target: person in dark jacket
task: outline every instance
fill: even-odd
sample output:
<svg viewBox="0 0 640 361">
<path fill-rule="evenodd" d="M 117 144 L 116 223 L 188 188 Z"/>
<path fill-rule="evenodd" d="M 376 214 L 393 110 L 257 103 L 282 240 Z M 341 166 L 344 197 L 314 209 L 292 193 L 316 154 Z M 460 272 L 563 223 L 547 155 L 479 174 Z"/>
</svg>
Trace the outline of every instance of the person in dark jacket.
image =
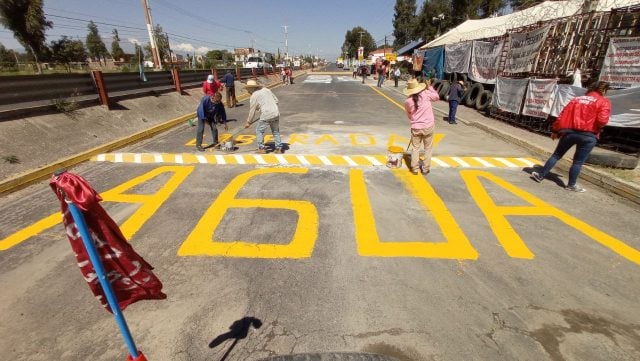
<svg viewBox="0 0 640 361">
<path fill-rule="evenodd" d="M 551 139 L 559 139 L 557 147 L 540 172 L 531 172 L 531 178 L 538 182 L 542 182 L 556 164 L 572 146 L 577 145 L 569 173 L 569 179 L 565 189 L 576 192 L 585 192 L 585 189 L 576 184 L 582 166 L 596 144 L 601 130 L 609 121 L 611 110 L 611 103 L 605 96 L 609 88 L 609 82 L 597 81 L 590 86 L 586 95 L 573 98 L 563 109 L 552 126 Z"/>
<path fill-rule="evenodd" d="M 452 83 L 448 93 L 449 111 L 448 120 L 449 124 L 457 124 L 456 120 L 456 116 L 457 108 L 464 92 L 464 88 L 462 79 L 460 81 Z"/>
<path fill-rule="evenodd" d="M 197 110 L 198 124 L 196 138 L 196 148 L 199 152 L 205 150 L 202 145 L 205 123 L 209 124 L 212 134 L 212 139 L 211 146 L 216 145 L 219 149 L 217 124 L 224 124 L 225 130 L 228 130 L 226 112 L 222 100 L 222 96 L 220 92 L 218 92 L 211 96 L 207 95 L 203 96 Z"/>
<path fill-rule="evenodd" d="M 227 70 L 226 74 L 223 76 L 222 80 L 224 87 L 226 91 L 226 100 L 227 106 L 231 108 L 237 105 L 237 101 L 235 91 L 235 78 L 231 71 Z"/>
</svg>

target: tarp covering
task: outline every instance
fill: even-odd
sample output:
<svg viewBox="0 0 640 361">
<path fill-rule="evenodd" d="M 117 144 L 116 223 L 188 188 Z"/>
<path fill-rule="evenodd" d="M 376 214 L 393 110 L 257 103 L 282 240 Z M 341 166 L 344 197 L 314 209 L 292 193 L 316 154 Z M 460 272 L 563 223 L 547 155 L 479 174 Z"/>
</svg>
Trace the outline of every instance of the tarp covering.
<svg viewBox="0 0 640 361">
<path fill-rule="evenodd" d="M 459 43 L 453 44 L 448 44 L 444 46 L 445 52 L 444 71 L 447 73 L 452 73 L 456 72 L 461 73 L 467 73 L 469 68 L 469 64 L 471 55 L 471 50 L 472 42 L 463 42 Z"/>
<path fill-rule="evenodd" d="M 422 47 L 422 49 L 449 44 L 456 43 L 462 41 L 488 38 L 502 36 L 510 29 L 534 24 L 541 21 L 545 21 L 580 14 L 584 0 L 569 0 L 567 1 L 547 1 L 532 7 L 506 15 L 497 17 L 475 20 L 468 20 L 428 43 Z M 600 0 L 597 5 L 596 11 L 609 11 L 613 8 L 617 8 L 640 4 L 640 0 Z"/>
<path fill-rule="evenodd" d="M 438 79 L 443 79 L 444 75 L 444 47 L 438 47 L 430 49 L 423 50 L 416 52 L 424 57 L 423 62 L 422 68 L 424 74 L 430 74 L 434 75 Z"/>
<path fill-rule="evenodd" d="M 412 54 L 414 49 L 415 49 L 425 44 L 424 40 L 420 39 L 420 40 L 413 41 L 399 49 L 396 53 L 399 55 Z"/>
<path fill-rule="evenodd" d="M 489 84 L 495 84 L 497 75 L 497 71 L 504 42 L 493 42 L 473 41 L 472 54 L 468 77 L 474 81 Z"/>
<path fill-rule="evenodd" d="M 614 90 L 610 90 L 606 96 L 611 102 L 611 115 L 608 126 L 623 127 L 640 128 L 640 105 L 638 105 L 638 99 L 640 99 L 640 88 L 630 88 L 632 89 Z M 557 88 L 554 102 L 551 111 L 551 115 L 557 117 L 569 101 L 575 97 L 586 94 L 586 89 L 567 85 L 558 85 Z"/>
</svg>

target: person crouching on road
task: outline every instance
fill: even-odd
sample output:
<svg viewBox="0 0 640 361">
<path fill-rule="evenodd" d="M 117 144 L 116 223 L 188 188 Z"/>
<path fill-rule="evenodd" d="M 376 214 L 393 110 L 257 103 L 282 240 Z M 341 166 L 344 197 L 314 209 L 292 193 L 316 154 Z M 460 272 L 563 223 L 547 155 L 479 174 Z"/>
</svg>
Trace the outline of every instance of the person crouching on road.
<svg viewBox="0 0 640 361">
<path fill-rule="evenodd" d="M 457 108 L 464 92 L 464 84 L 461 79 L 460 81 L 452 83 L 448 94 L 449 110 L 448 120 L 449 124 L 457 124 L 456 120 L 456 116 Z"/>
<path fill-rule="evenodd" d="M 212 96 L 216 93 L 217 93 L 221 86 L 221 84 L 216 78 L 215 80 L 213 75 L 208 75 L 207 79 L 203 84 L 202 91 L 203 89 L 203 94 L 207 95 Z"/>
<path fill-rule="evenodd" d="M 407 83 L 407 85 L 403 92 L 407 97 L 404 103 L 405 111 L 411 125 L 411 138 L 410 142 L 412 148 L 411 163 L 410 167 L 413 174 L 417 176 L 419 168 L 419 156 L 420 148 L 424 148 L 425 157 L 421 170 L 422 174 L 427 174 L 430 172 L 435 120 L 431 103 L 439 100 L 438 94 L 431 85 L 432 80 L 428 80 L 428 84 L 422 83 L 418 83 L 416 79 L 410 79 Z"/>
<path fill-rule="evenodd" d="M 605 96 L 609 88 L 609 83 L 601 81 L 596 81 L 588 89 L 586 95 L 573 98 L 563 109 L 552 127 L 551 139 L 559 139 L 557 147 L 540 172 L 532 172 L 531 177 L 537 182 L 542 182 L 556 164 L 572 146 L 576 144 L 576 149 L 569 172 L 569 180 L 565 188 L 570 191 L 585 192 L 585 189 L 576 184 L 582 166 L 596 144 L 601 130 L 609 121 L 611 110 L 611 103 Z"/>
<path fill-rule="evenodd" d="M 264 134 L 267 127 L 271 128 L 275 144 L 275 148 L 274 153 L 283 153 L 279 129 L 279 118 L 278 99 L 268 88 L 264 88 L 254 80 L 248 80 L 245 89 L 250 93 L 250 105 L 249 114 L 244 128 L 249 128 L 253 123 L 257 121 L 256 134 L 256 138 L 258 146 L 257 152 L 263 154 L 267 152 L 264 144 Z"/>
<path fill-rule="evenodd" d="M 205 123 L 209 125 L 212 133 L 212 139 L 211 146 L 215 145 L 219 149 L 217 124 L 224 124 L 225 130 L 228 130 L 226 114 L 224 106 L 222 102 L 222 96 L 219 91 L 212 96 L 207 95 L 203 96 L 197 109 L 198 123 L 196 138 L 196 148 L 198 151 L 202 151 L 206 150 L 202 147 L 203 136 L 205 125 Z"/>
</svg>

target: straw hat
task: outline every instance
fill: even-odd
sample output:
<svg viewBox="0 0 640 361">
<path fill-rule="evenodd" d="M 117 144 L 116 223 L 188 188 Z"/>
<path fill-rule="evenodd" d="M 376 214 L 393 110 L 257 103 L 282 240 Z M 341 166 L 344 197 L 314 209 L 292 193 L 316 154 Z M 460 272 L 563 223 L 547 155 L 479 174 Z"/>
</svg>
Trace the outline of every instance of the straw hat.
<svg viewBox="0 0 640 361">
<path fill-rule="evenodd" d="M 403 93 L 408 96 L 419 93 L 420 92 L 426 88 L 426 84 L 422 83 L 418 83 L 416 79 L 411 79 L 407 82 L 407 86 L 403 91 Z"/>
<path fill-rule="evenodd" d="M 245 86 L 245 88 L 258 88 L 263 87 L 259 84 L 254 80 L 248 80 Z"/>
</svg>

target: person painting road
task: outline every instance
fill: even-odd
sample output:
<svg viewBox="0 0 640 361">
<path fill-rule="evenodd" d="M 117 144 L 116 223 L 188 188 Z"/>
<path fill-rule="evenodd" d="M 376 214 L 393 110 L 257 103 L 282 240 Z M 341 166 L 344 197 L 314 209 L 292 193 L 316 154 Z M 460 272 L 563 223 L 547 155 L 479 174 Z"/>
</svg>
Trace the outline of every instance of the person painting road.
<svg viewBox="0 0 640 361">
<path fill-rule="evenodd" d="M 431 103 L 439 100 L 438 94 L 431 85 L 431 80 L 428 80 L 428 85 L 424 83 L 418 83 L 416 79 L 410 79 L 407 83 L 407 85 L 403 92 L 407 97 L 404 103 L 405 112 L 410 122 L 411 128 L 411 138 L 410 143 L 412 148 L 411 163 L 410 167 L 413 174 L 417 176 L 419 168 L 419 156 L 420 148 L 424 148 L 425 157 L 421 171 L 423 175 L 430 173 L 435 120 Z"/>
<path fill-rule="evenodd" d="M 559 139 L 557 147 L 540 172 L 532 172 L 531 177 L 537 182 L 542 182 L 556 164 L 572 146 L 576 145 L 576 149 L 569 172 L 569 180 L 565 188 L 570 191 L 585 192 L 585 189 L 576 184 L 582 166 L 596 144 L 601 130 L 609 121 L 611 110 L 611 102 L 605 97 L 610 85 L 606 82 L 599 81 L 592 84 L 585 95 L 574 98 L 565 106 L 552 126 L 551 139 Z"/>
<path fill-rule="evenodd" d="M 448 94 L 449 110 L 448 120 L 449 124 L 457 124 L 456 120 L 456 116 L 457 108 L 464 92 L 464 84 L 462 80 L 452 83 Z"/>
<path fill-rule="evenodd" d="M 221 84 L 218 80 L 214 79 L 214 75 L 208 75 L 207 79 L 204 83 L 203 81 L 202 91 L 203 89 L 203 94 L 207 95 L 212 96 L 217 92 L 218 92 L 221 86 Z"/>
<path fill-rule="evenodd" d="M 222 100 L 222 96 L 220 92 L 216 92 L 213 96 L 205 95 L 203 96 L 198 106 L 197 110 L 198 124 L 196 138 L 196 148 L 199 152 L 205 150 L 202 146 L 203 137 L 204 133 L 205 123 L 209 125 L 212 133 L 212 141 L 210 146 L 217 145 L 218 143 L 218 135 L 217 124 L 224 124 L 225 130 L 228 130 L 226 112 Z"/>
<path fill-rule="evenodd" d="M 257 122 L 256 133 L 256 139 L 258 146 L 257 152 L 263 154 L 267 152 L 264 143 L 264 134 L 267 127 L 271 128 L 275 144 L 274 153 L 283 153 L 281 139 L 279 129 L 279 118 L 278 99 L 270 90 L 261 86 L 254 80 L 248 80 L 245 89 L 250 93 L 250 107 L 248 117 L 244 128 L 249 128 L 255 122 Z"/>
</svg>

